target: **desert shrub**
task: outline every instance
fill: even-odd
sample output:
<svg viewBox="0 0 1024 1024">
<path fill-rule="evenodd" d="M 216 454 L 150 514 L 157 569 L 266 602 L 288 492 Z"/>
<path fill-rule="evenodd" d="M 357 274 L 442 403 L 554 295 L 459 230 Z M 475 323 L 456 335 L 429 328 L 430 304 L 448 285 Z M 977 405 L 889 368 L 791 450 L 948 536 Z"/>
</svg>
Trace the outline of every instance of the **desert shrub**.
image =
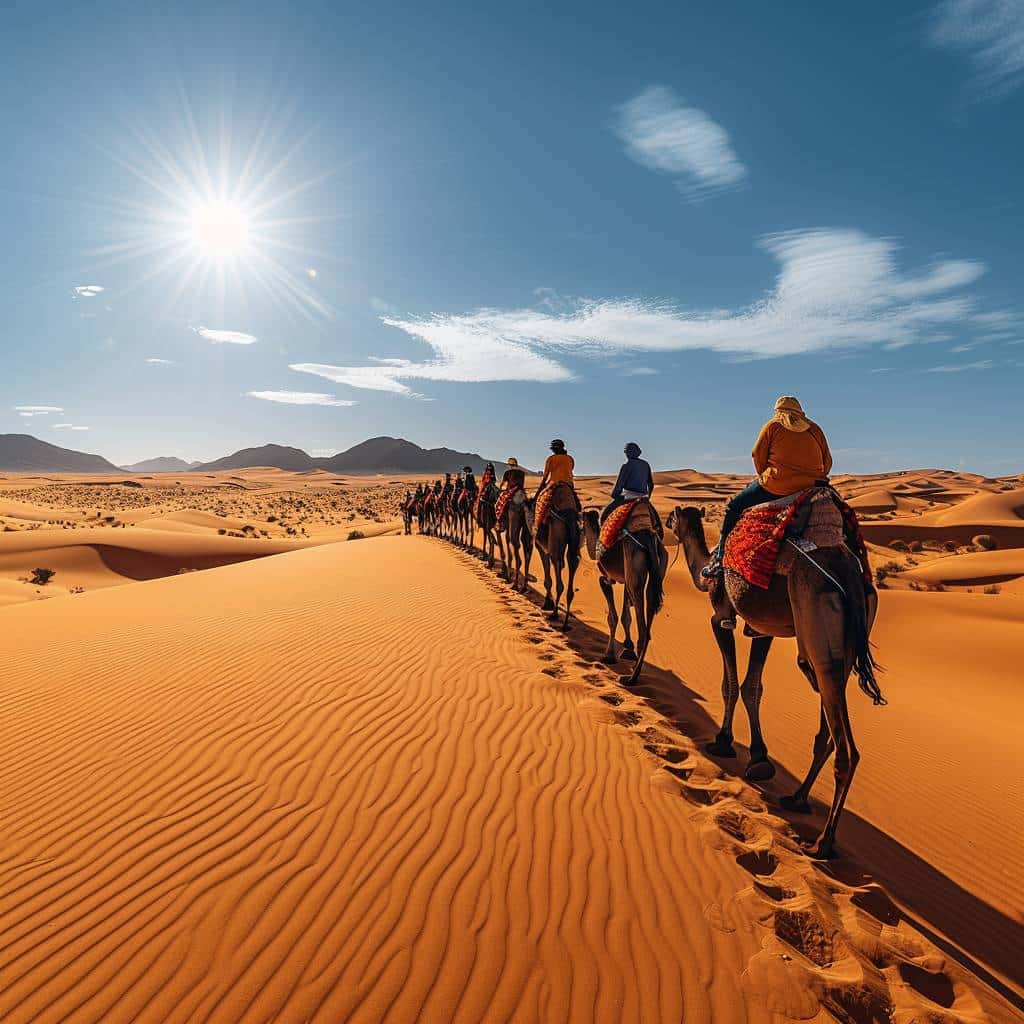
<svg viewBox="0 0 1024 1024">
<path fill-rule="evenodd" d="M 972 538 L 972 543 L 977 549 L 988 551 L 994 550 L 998 547 L 995 540 L 991 535 L 981 534 Z"/>
<path fill-rule="evenodd" d="M 228 531 L 227 530 L 226 528 L 219 528 L 218 531 L 218 535 L 226 535 Z"/>
<path fill-rule="evenodd" d="M 883 571 L 887 574 L 897 574 L 904 571 L 904 567 L 901 563 L 894 561 L 890 561 L 885 563 L 881 566 L 879 571 Z"/>
<path fill-rule="evenodd" d="M 995 584 L 991 584 L 984 587 L 982 592 L 987 595 L 996 595 L 1000 593 L 1002 588 Z"/>
<path fill-rule="evenodd" d="M 365 538 L 365 534 L 359 530 L 353 530 L 349 532 L 347 539 L 351 541 Z"/>
<path fill-rule="evenodd" d="M 908 543 L 908 551 L 915 553 L 920 553 L 924 551 L 924 544 L 919 540 L 914 540 Z"/>
<path fill-rule="evenodd" d="M 946 588 L 942 582 L 932 582 L 927 585 L 927 590 L 931 592 L 945 592 Z"/>
<path fill-rule="evenodd" d="M 903 552 L 907 552 L 909 549 L 907 543 L 899 538 L 890 542 L 889 547 L 893 550 Z"/>
<path fill-rule="evenodd" d="M 956 542 L 952 541 L 945 541 L 942 546 L 943 550 L 947 552 L 952 553 L 956 552 L 957 548 Z"/>
<path fill-rule="evenodd" d="M 57 571 L 47 568 L 36 568 L 32 570 L 30 582 L 35 585 L 45 586 L 55 575 Z"/>
<path fill-rule="evenodd" d="M 919 581 L 915 580 L 911 580 L 909 584 L 909 589 L 916 591 L 920 591 L 924 589 L 922 585 Z"/>
</svg>

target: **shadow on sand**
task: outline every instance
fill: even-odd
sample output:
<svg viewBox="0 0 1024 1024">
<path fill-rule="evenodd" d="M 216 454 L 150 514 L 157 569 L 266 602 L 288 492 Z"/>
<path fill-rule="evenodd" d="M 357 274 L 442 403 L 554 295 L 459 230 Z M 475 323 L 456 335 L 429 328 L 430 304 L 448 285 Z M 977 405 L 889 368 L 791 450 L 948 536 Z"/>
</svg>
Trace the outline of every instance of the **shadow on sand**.
<svg viewBox="0 0 1024 1024">
<path fill-rule="evenodd" d="M 930 941 L 1018 1009 L 1024 1009 L 1024 926 L 969 892 L 919 856 L 852 811 L 846 810 L 839 825 L 840 855 L 836 861 L 816 863 L 817 869 L 852 887 L 878 882 L 899 902 L 910 923 Z M 673 672 L 647 662 L 638 684 L 626 691 L 645 699 L 650 707 L 701 746 L 713 739 L 719 726 L 704 707 L 705 699 Z M 803 841 L 815 838 L 823 825 L 828 807 L 813 798 L 811 815 L 792 814 L 779 807 L 779 797 L 793 792 L 801 781 L 776 762 L 777 775 L 767 783 L 745 783 L 762 794 L 773 813 L 785 819 Z M 567 632 L 561 633 L 570 649 L 584 659 L 597 662 L 606 648 L 607 635 L 574 617 Z M 741 780 L 749 751 L 737 741 L 737 758 L 710 758 L 726 772 Z M 539 609 L 543 599 L 532 587 L 526 596 Z M 813 737 L 807 736 L 807 753 L 809 762 Z M 622 672 L 628 672 L 632 663 L 621 662 Z"/>
</svg>

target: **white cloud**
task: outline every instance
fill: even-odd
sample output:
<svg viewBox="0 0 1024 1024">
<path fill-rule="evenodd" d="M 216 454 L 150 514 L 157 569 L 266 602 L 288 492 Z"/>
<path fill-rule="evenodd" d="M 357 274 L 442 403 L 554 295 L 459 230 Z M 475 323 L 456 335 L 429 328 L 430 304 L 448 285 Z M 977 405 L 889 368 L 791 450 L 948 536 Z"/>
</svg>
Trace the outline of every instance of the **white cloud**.
<svg viewBox="0 0 1024 1024">
<path fill-rule="evenodd" d="M 313 392 L 302 392 L 286 390 L 273 390 L 269 391 L 247 391 L 245 396 L 274 402 L 297 405 L 336 406 L 341 407 L 356 405 L 355 401 L 339 399 L 330 394 Z"/>
<path fill-rule="evenodd" d="M 702 110 L 688 106 L 668 88 L 654 85 L 616 109 L 615 131 L 625 143 L 627 154 L 637 162 L 653 170 L 675 176 L 679 189 L 693 200 L 736 186 L 746 176 L 747 170 L 732 148 L 727 131 Z"/>
<path fill-rule="evenodd" d="M 34 405 L 21 405 L 13 407 L 14 411 L 18 412 L 20 416 L 25 417 L 44 416 L 53 413 L 60 413 L 64 411 L 61 407 Z"/>
<path fill-rule="evenodd" d="M 146 359 L 146 363 L 157 365 L 174 365 L 174 361 L 168 359 L 155 357 L 150 357 Z"/>
<path fill-rule="evenodd" d="M 314 268 L 311 267 L 306 269 L 306 275 L 311 279 L 316 279 L 318 275 L 318 271 Z"/>
<path fill-rule="evenodd" d="M 930 367 L 926 372 L 935 373 L 955 373 L 968 371 L 985 370 L 994 368 L 996 364 L 993 360 L 983 360 L 961 364 L 949 364 Z"/>
<path fill-rule="evenodd" d="M 353 387 L 413 395 L 407 380 L 466 382 L 509 381 L 564 382 L 575 376 L 561 358 L 604 358 L 647 352 L 652 353 L 704 349 L 739 358 L 765 358 L 877 345 L 900 346 L 928 341 L 973 314 L 974 298 L 963 290 L 986 271 L 983 263 L 947 259 L 917 273 L 906 274 L 898 267 L 896 242 L 867 236 L 856 230 L 816 229 L 767 236 L 758 243 L 780 264 L 774 286 L 763 298 L 736 310 L 689 310 L 672 303 L 633 299 L 572 301 L 563 309 L 480 310 L 463 314 L 437 314 L 420 318 L 383 317 L 381 321 L 426 344 L 432 352 L 426 359 L 375 359 L 363 367 L 298 362 L 290 368 Z"/>
<path fill-rule="evenodd" d="M 90 430 L 88 426 L 77 425 L 70 423 L 59 423 L 53 425 L 53 429 L 66 429 L 76 431 L 85 431 Z"/>
<path fill-rule="evenodd" d="M 1024 2 L 1020 0 L 942 0 L 937 7 L 931 28 L 930 40 L 933 45 L 964 52 L 975 67 L 976 86 L 995 95 L 1004 95 L 1024 83 Z"/>
<path fill-rule="evenodd" d="M 204 327 L 192 328 L 198 335 L 216 344 L 224 344 L 251 345 L 257 341 L 256 337 L 247 333 L 230 330 L 214 329 Z"/>
<path fill-rule="evenodd" d="M 651 367 L 645 366 L 637 366 L 624 369 L 621 371 L 623 376 L 636 376 L 657 375 L 659 371 Z"/>
<path fill-rule="evenodd" d="M 77 286 L 73 288 L 73 293 L 76 297 L 83 298 L 91 298 L 97 296 L 105 290 L 103 286 L 95 285 L 84 285 L 82 286 Z"/>
</svg>

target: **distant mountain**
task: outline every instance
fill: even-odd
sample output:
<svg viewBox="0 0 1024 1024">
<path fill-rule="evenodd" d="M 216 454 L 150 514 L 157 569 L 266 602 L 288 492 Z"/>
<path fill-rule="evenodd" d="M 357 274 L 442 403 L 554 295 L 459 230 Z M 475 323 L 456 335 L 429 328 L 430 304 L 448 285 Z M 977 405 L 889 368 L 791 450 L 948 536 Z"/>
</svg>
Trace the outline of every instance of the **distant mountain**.
<svg viewBox="0 0 1024 1024">
<path fill-rule="evenodd" d="M 315 458 L 300 449 L 272 444 L 242 450 L 220 459 L 192 467 L 193 472 L 210 472 L 268 466 L 290 471 L 306 471 L 319 469 L 340 474 L 403 474 L 418 473 L 437 475 L 448 472 L 455 473 L 468 464 L 479 477 L 487 462 L 478 454 L 461 452 L 446 448 L 425 449 L 407 440 L 389 437 L 376 437 L 363 442 L 334 456 Z M 499 475 L 504 471 L 505 463 L 494 462 Z"/>
<path fill-rule="evenodd" d="M 118 467 L 99 456 L 66 449 L 24 434 L 1 434 L 0 439 L 0 471 L 11 472 L 56 473 L 120 473 Z"/>
<path fill-rule="evenodd" d="M 461 452 L 445 448 L 425 449 L 405 439 L 386 437 L 377 437 L 365 441 L 332 457 L 318 461 L 324 469 L 338 473 L 359 474 L 420 473 L 433 474 L 454 473 L 468 464 L 479 477 L 487 462 L 478 454 Z"/>
<path fill-rule="evenodd" d="M 187 462 L 177 457 L 158 457 L 121 467 L 125 472 L 134 473 L 179 473 L 186 472 L 201 465 L 198 461 Z"/>
<path fill-rule="evenodd" d="M 268 444 L 263 446 L 243 449 L 214 461 L 193 466 L 191 472 L 208 472 L 259 467 L 272 467 L 290 471 L 303 471 L 318 468 L 318 464 L 324 460 L 315 459 L 301 449 L 273 444 Z"/>
</svg>

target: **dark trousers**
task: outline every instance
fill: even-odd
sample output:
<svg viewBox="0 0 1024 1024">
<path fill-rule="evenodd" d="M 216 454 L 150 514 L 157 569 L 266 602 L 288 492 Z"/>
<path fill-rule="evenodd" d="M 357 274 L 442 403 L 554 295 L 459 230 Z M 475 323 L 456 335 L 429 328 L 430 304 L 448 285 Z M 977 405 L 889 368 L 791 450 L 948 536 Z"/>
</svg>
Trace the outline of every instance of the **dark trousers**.
<svg viewBox="0 0 1024 1024">
<path fill-rule="evenodd" d="M 723 551 L 726 538 L 746 510 L 757 505 L 775 500 L 779 497 L 761 486 L 756 479 L 730 500 L 726 507 L 719 544 L 719 551 Z"/>
</svg>

